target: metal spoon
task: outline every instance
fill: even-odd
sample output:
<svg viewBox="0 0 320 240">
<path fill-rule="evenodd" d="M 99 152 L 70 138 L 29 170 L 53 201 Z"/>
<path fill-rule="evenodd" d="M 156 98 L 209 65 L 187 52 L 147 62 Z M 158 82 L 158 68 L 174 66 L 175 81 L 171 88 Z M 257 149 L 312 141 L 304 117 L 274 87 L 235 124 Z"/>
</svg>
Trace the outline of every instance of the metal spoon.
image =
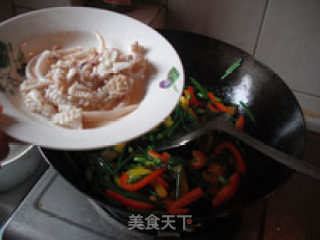
<svg viewBox="0 0 320 240">
<path fill-rule="evenodd" d="M 186 145 L 187 143 L 209 133 L 214 130 L 222 131 L 231 135 L 237 138 L 245 143 L 249 146 L 263 154 L 280 163 L 300 173 L 313 178 L 320 180 L 320 167 L 298 159 L 287 154 L 270 146 L 259 140 L 247 134 L 246 132 L 237 130 L 229 120 L 228 122 L 225 114 L 217 114 L 215 118 L 208 123 L 202 127 L 183 136 L 173 140 L 168 144 L 161 145 L 155 150 L 159 151 L 163 151 L 175 148 Z"/>
</svg>

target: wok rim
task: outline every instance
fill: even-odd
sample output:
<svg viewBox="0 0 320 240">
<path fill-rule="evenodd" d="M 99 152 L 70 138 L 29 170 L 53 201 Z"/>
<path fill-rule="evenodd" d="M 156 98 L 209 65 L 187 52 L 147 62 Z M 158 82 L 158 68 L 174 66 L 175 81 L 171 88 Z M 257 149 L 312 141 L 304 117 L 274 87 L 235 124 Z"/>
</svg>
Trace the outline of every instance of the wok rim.
<svg viewBox="0 0 320 240">
<path fill-rule="evenodd" d="M 280 75 L 273 70 L 268 66 L 257 59 L 251 54 L 242 49 L 231 44 L 217 39 L 200 34 L 183 31 L 172 30 L 168 29 L 157 30 L 166 38 L 166 33 L 180 33 L 190 35 L 207 39 L 212 40 L 229 48 L 235 49 L 239 53 L 246 55 L 249 59 L 254 61 L 256 63 L 261 67 L 269 72 L 276 77 L 286 90 L 291 96 L 294 101 L 294 104 L 297 108 L 297 112 L 299 112 L 301 123 L 300 127 L 303 132 L 301 141 L 301 149 L 294 154 L 289 154 L 296 157 L 303 161 L 302 159 L 305 149 L 307 131 L 305 118 L 301 107 L 296 97 L 293 92 L 288 85 L 280 76 Z M 209 219 L 217 219 L 221 217 L 226 217 L 231 215 L 240 210 L 242 210 L 246 207 L 264 199 L 268 198 L 280 189 L 292 176 L 296 171 L 287 168 L 287 173 L 283 180 L 278 183 L 277 186 L 263 196 L 249 201 L 244 204 L 233 207 L 223 211 L 219 214 L 212 216 L 206 217 Z M 110 203 L 102 202 L 98 199 L 91 196 L 76 186 L 71 182 L 57 169 L 55 167 L 50 161 L 45 154 L 40 146 L 38 146 L 39 151 L 45 160 L 68 182 L 74 187 L 81 192 L 90 199 L 94 200 L 98 204 L 105 210 L 113 211 L 113 210 L 125 213 L 135 213 L 135 211 L 131 211 L 123 207 L 119 207 L 114 205 Z"/>
</svg>

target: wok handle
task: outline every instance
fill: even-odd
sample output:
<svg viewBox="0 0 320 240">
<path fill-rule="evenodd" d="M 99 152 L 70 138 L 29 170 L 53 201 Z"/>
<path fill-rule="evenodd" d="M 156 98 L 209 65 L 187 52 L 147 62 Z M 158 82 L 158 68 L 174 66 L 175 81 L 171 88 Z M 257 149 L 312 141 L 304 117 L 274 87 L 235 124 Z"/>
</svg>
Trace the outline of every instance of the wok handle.
<svg viewBox="0 0 320 240">
<path fill-rule="evenodd" d="M 223 131 L 239 139 L 251 147 L 265 155 L 282 164 L 304 175 L 311 177 L 315 179 L 320 180 L 320 167 L 310 163 L 300 160 L 272 147 L 242 131 L 237 130 L 231 123 L 224 121 L 214 121 L 208 127 L 218 130 Z"/>
</svg>

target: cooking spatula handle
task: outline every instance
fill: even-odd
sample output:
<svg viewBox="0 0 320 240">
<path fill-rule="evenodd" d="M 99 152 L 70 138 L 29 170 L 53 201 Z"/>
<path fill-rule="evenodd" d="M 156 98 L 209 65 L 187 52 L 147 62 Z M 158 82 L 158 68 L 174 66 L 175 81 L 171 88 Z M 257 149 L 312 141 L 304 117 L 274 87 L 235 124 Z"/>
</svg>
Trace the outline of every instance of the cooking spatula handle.
<svg viewBox="0 0 320 240">
<path fill-rule="evenodd" d="M 217 121 L 215 122 L 209 123 L 208 128 L 219 130 L 227 133 L 233 136 L 247 144 L 249 146 L 269 157 L 278 162 L 298 172 L 307 176 L 320 180 L 320 167 L 293 157 L 281 151 L 276 149 L 253 137 L 246 133 L 247 132 L 237 130 L 231 123 L 224 121 Z"/>
</svg>

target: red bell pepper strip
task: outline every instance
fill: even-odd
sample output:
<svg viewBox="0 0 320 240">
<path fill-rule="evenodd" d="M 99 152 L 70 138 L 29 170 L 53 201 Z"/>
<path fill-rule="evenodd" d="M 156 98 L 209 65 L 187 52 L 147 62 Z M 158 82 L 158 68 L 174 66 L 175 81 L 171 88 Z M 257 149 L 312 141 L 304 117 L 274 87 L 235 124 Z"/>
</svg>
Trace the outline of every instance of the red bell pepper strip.
<svg viewBox="0 0 320 240">
<path fill-rule="evenodd" d="M 201 188 L 197 187 L 198 188 L 195 188 L 189 192 L 185 194 L 177 200 L 171 203 L 167 208 L 168 213 L 171 214 L 176 215 L 181 214 L 185 214 L 189 212 L 189 209 L 184 207 L 195 201 L 196 201 L 201 197 L 203 196 L 203 192 Z"/>
<path fill-rule="evenodd" d="M 150 195 L 149 199 L 153 201 L 157 201 L 158 200 L 157 197 L 156 197 L 152 195 Z"/>
<path fill-rule="evenodd" d="M 161 154 L 153 150 L 149 149 L 148 151 L 148 155 L 153 158 L 157 158 L 163 160 L 161 161 L 166 163 L 169 159 L 171 156 L 168 152 L 164 152 Z"/>
<path fill-rule="evenodd" d="M 166 167 L 158 170 L 156 170 L 154 171 L 145 177 L 138 181 L 132 184 L 128 184 L 129 176 L 126 172 L 122 173 L 120 180 L 120 184 L 121 188 L 125 189 L 125 190 L 133 192 L 141 189 L 147 185 L 152 181 L 159 176 L 165 171 Z"/>
<path fill-rule="evenodd" d="M 229 179 L 229 183 L 218 192 L 211 202 L 214 207 L 216 207 L 220 206 L 227 201 L 233 197 L 237 190 L 240 183 L 240 178 L 238 173 L 236 171 Z"/>
<path fill-rule="evenodd" d="M 235 125 L 237 129 L 242 130 L 243 130 L 244 126 L 244 116 L 242 115 L 241 114 L 236 122 L 236 125 Z"/>
<path fill-rule="evenodd" d="M 157 158 L 162 159 L 162 155 L 159 153 L 150 149 L 148 151 L 148 155 L 153 158 Z"/>
<path fill-rule="evenodd" d="M 171 187 L 169 185 L 162 177 L 158 176 L 156 179 L 156 181 L 157 181 L 167 190 Z"/>
<path fill-rule="evenodd" d="M 206 157 L 201 151 L 193 150 L 192 153 L 193 157 L 192 162 L 191 164 L 193 168 L 199 170 L 203 168 L 206 162 Z"/>
<path fill-rule="evenodd" d="M 234 158 L 235 163 L 235 167 L 237 171 L 241 174 L 245 174 L 246 170 L 246 167 L 245 162 L 239 150 L 230 142 L 222 142 L 214 151 L 212 155 L 212 157 L 216 157 L 217 156 L 225 149 L 229 150 L 232 154 Z"/>
<path fill-rule="evenodd" d="M 192 86 L 190 86 L 183 92 L 185 92 L 185 96 L 188 98 L 189 95 L 190 97 L 189 101 L 190 105 L 194 106 L 198 106 L 202 103 L 199 101 L 198 100 L 195 95 L 194 90 Z"/>
<path fill-rule="evenodd" d="M 218 113 L 219 111 L 217 108 L 212 105 L 213 104 L 208 103 L 207 106 L 208 109 L 215 113 Z"/>
<path fill-rule="evenodd" d="M 213 93 L 209 91 L 208 96 L 211 101 L 216 107 L 218 109 L 222 112 L 225 112 L 229 114 L 233 114 L 234 113 L 234 109 L 232 107 L 228 107 L 223 104 L 223 103 L 215 101 L 215 97 Z"/>
<path fill-rule="evenodd" d="M 161 155 L 161 158 L 162 162 L 166 163 L 166 161 L 167 163 L 170 158 L 172 156 L 167 152 L 163 152 Z"/>
<path fill-rule="evenodd" d="M 129 208 L 133 209 L 144 210 L 150 210 L 154 208 L 154 207 L 152 204 L 128 198 L 118 193 L 114 192 L 109 189 L 106 189 L 105 192 L 108 195 L 118 201 L 122 204 Z"/>
</svg>

